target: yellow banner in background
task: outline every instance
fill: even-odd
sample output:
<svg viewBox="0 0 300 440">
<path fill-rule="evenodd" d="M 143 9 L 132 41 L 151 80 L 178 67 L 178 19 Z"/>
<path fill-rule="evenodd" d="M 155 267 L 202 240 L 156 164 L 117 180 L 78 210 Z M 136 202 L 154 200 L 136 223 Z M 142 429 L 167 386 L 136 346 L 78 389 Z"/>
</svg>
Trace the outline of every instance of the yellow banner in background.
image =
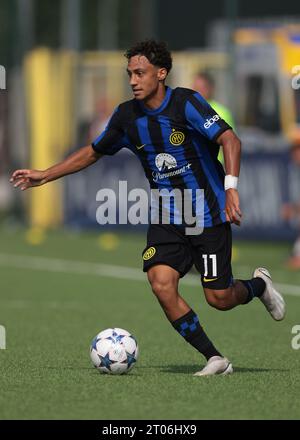
<svg viewBox="0 0 300 440">
<path fill-rule="evenodd" d="M 75 55 L 68 53 L 55 53 L 45 48 L 40 48 L 30 53 L 25 60 L 25 82 L 26 86 L 27 118 L 30 129 L 30 167 L 34 169 L 45 169 L 62 160 L 66 150 L 73 142 L 72 97 L 72 76 L 74 71 Z M 40 188 L 30 191 L 29 218 L 31 226 L 45 228 L 58 226 L 62 221 L 62 192 L 60 182 L 55 182 Z"/>
</svg>

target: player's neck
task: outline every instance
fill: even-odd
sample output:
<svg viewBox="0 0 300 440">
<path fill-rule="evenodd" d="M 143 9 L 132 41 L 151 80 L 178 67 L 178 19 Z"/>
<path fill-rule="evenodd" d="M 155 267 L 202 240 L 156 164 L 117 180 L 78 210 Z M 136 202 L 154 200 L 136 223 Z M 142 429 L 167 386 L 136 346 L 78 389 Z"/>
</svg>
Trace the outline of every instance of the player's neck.
<svg viewBox="0 0 300 440">
<path fill-rule="evenodd" d="M 161 84 L 155 93 L 144 100 L 143 103 L 147 109 L 148 108 L 150 110 L 154 110 L 160 107 L 165 97 L 166 93 L 166 88 L 164 84 Z"/>
</svg>

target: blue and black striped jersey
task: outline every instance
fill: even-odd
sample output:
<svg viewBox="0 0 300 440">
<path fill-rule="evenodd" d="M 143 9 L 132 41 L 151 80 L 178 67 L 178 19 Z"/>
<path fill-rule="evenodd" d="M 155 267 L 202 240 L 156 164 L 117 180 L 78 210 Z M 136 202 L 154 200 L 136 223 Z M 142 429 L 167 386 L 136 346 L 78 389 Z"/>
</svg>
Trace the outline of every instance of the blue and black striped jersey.
<svg viewBox="0 0 300 440">
<path fill-rule="evenodd" d="M 204 189 L 204 227 L 210 227 L 226 221 L 225 212 L 224 170 L 217 158 L 220 146 L 216 143 L 217 138 L 225 131 L 231 128 L 213 109 L 199 93 L 189 89 L 167 87 L 165 97 L 160 107 L 154 110 L 147 109 L 142 102 L 135 99 L 120 104 L 114 112 L 105 130 L 92 144 L 96 152 L 107 155 L 112 155 L 124 147 L 129 148 L 140 160 L 152 189 L 161 189 L 165 188 L 170 191 L 176 188 L 193 190 Z M 171 207 L 171 223 L 175 223 L 176 207 Z"/>
</svg>

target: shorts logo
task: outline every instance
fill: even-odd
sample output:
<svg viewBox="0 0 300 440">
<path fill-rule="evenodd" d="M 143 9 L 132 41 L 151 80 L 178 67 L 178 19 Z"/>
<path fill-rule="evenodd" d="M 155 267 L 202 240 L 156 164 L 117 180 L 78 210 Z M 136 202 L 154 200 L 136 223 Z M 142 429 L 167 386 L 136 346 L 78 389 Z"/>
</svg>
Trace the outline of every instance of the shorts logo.
<svg viewBox="0 0 300 440">
<path fill-rule="evenodd" d="M 156 156 L 155 161 L 156 167 L 157 167 L 159 171 L 163 171 L 172 169 L 177 167 L 177 162 L 175 158 L 171 155 L 166 153 L 161 153 Z"/>
<path fill-rule="evenodd" d="M 215 281 L 219 278 L 210 278 L 212 279 L 204 277 L 203 280 L 205 282 L 210 282 Z"/>
<path fill-rule="evenodd" d="M 180 132 L 181 131 L 177 131 L 174 129 L 171 130 L 173 131 L 169 138 L 169 140 L 171 144 L 176 146 L 180 145 L 184 142 L 185 138 L 185 137 L 184 133 Z"/>
<path fill-rule="evenodd" d="M 143 256 L 143 260 L 145 260 L 145 261 L 150 259 L 155 255 L 156 251 L 157 250 L 153 247 L 148 248 L 144 253 Z"/>
</svg>

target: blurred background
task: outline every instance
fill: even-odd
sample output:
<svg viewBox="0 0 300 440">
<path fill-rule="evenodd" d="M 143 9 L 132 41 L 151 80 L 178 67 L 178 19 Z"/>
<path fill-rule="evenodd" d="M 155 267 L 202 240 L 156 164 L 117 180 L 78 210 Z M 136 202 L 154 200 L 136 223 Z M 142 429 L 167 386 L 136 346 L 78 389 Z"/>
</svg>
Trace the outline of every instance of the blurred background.
<svg viewBox="0 0 300 440">
<path fill-rule="evenodd" d="M 300 252 L 300 167 L 300 1 L 243 0 L 0 0 L 0 330 L 6 327 L 7 350 L 0 350 L 0 419 L 143 419 L 171 420 L 176 419 L 299 419 L 299 346 L 291 345 L 291 338 L 299 340 Z M 129 188 L 148 188 L 140 162 L 124 148 L 113 157 L 104 158 L 86 170 L 45 186 L 22 192 L 10 186 L 9 175 L 18 168 L 44 169 L 61 160 L 72 151 L 87 144 L 102 131 L 114 107 L 131 96 L 123 51 L 143 38 L 154 38 L 167 41 L 175 60 L 167 84 L 198 89 L 242 138 L 243 152 L 239 188 L 243 218 L 242 227 L 234 226 L 233 271 L 235 278 L 249 279 L 254 267 L 266 266 L 287 303 L 287 318 L 281 323 L 271 321 L 259 300 L 224 314 L 206 305 L 198 274 L 189 274 L 180 281 L 180 292 L 195 311 L 214 344 L 233 361 L 236 373 L 231 380 L 195 384 L 192 375 L 203 362 L 196 351 L 186 347 L 163 317 L 142 271 L 142 252 L 146 244 L 146 226 L 101 226 L 96 223 L 97 190 L 110 187 L 118 194 L 118 180 L 126 180 Z M 137 337 L 141 355 L 132 377 L 100 378 L 89 362 L 88 347 L 93 336 L 108 327 L 122 327 Z"/>
<path fill-rule="evenodd" d="M 173 53 L 174 65 L 167 84 L 198 89 L 236 130 L 243 143 L 243 154 L 240 187 L 241 206 L 244 212 L 243 226 L 234 230 L 236 236 L 245 239 L 288 241 L 291 245 L 298 237 L 300 209 L 300 4 L 290 0 L 284 2 L 264 1 L 243 2 L 235 0 L 216 0 L 212 2 L 186 1 L 184 9 L 180 0 L 0 0 L 0 64 L 6 68 L 6 89 L 0 91 L 0 224 L 3 231 L 26 227 L 32 244 L 39 243 L 47 230 L 65 228 L 78 231 L 93 230 L 105 233 L 106 227 L 96 224 L 96 192 L 103 187 L 117 189 L 119 180 L 128 180 L 128 188 L 148 188 L 142 168 L 130 152 L 123 150 L 112 158 L 105 158 L 85 171 L 23 194 L 9 186 L 9 175 L 16 168 L 29 168 L 43 169 L 59 161 L 73 150 L 90 142 L 102 131 L 112 111 L 118 103 L 131 97 L 125 69 L 126 63 L 123 53 L 132 43 L 145 38 L 155 38 L 167 41 Z M 290 265 L 300 269 L 300 249 L 295 244 Z M 112 232 L 118 233 L 117 225 Z"/>
</svg>

